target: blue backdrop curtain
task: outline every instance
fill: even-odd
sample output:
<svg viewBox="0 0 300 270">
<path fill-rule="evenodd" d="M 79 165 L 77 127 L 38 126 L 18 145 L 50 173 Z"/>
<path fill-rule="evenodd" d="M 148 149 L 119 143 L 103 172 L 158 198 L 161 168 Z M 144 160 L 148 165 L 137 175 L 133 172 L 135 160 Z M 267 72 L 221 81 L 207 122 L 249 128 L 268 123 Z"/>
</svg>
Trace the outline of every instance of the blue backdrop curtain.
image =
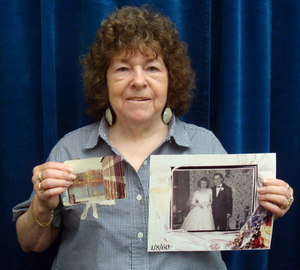
<svg viewBox="0 0 300 270">
<path fill-rule="evenodd" d="M 27 199 L 32 189 L 31 181 L 32 167 L 44 162 L 55 143 L 66 133 L 93 121 L 84 113 L 85 109 L 79 56 L 86 53 L 101 22 L 114 8 L 129 5 L 153 4 L 177 23 L 181 38 L 188 43 L 190 55 L 197 74 L 197 87 L 195 91 L 195 100 L 190 111 L 183 119 L 188 122 L 209 128 L 215 133 L 229 153 L 276 152 L 278 162 L 277 177 L 288 181 L 295 190 L 296 198 L 299 191 L 300 159 L 300 111 L 298 107 L 300 102 L 300 2 L 296 0 L 183 0 L 124 1 L 108 0 L 40 0 L 0 0 L 0 95 L 1 139 L 0 164 L 1 168 L 0 193 L 2 201 L 0 231 L 1 236 L 0 259 L 3 269 L 49 269 L 55 252 L 55 245 L 43 254 L 23 253 L 18 244 L 10 208 Z M 299 269 L 299 205 L 297 199 L 292 208 L 285 217 L 275 222 L 271 251 L 240 251 L 223 253 L 229 269 Z"/>
</svg>

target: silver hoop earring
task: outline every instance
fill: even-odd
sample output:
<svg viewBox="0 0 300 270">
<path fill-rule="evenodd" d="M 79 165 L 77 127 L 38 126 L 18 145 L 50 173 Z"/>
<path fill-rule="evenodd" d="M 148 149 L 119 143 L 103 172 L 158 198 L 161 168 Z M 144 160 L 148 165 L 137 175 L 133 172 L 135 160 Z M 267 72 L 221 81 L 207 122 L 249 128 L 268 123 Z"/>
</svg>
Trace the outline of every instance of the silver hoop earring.
<svg viewBox="0 0 300 270">
<path fill-rule="evenodd" d="M 172 118 L 172 110 L 168 107 L 166 107 L 163 113 L 162 119 L 163 117 L 163 122 L 167 125 L 169 123 Z"/>
<path fill-rule="evenodd" d="M 112 125 L 113 121 L 112 113 L 110 109 L 111 108 L 107 108 L 105 114 L 106 120 L 110 126 Z"/>
</svg>

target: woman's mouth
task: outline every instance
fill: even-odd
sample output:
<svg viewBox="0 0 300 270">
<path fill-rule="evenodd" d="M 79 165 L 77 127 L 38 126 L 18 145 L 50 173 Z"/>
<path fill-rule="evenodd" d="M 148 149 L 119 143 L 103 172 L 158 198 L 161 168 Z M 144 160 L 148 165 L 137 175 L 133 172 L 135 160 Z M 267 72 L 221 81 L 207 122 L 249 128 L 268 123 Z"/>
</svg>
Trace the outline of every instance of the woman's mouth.
<svg viewBox="0 0 300 270">
<path fill-rule="evenodd" d="M 136 97 L 132 98 L 128 98 L 128 100 L 137 101 L 146 101 L 150 99 L 148 98 L 141 98 Z"/>
</svg>

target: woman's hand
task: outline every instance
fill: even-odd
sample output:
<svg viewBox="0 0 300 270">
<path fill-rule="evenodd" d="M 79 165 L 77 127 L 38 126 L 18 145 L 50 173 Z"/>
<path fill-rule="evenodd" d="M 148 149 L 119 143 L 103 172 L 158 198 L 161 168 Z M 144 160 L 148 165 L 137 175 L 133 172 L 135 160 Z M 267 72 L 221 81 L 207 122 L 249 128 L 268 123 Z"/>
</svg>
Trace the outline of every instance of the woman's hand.
<svg viewBox="0 0 300 270">
<path fill-rule="evenodd" d="M 294 192 L 293 190 L 285 181 L 277 179 L 272 178 L 268 178 L 264 180 L 264 185 L 258 191 L 258 198 L 262 206 L 270 211 L 274 214 L 274 219 L 284 216 L 290 208 L 294 200 L 293 196 Z"/>
<path fill-rule="evenodd" d="M 75 175 L 71 173 L 72 171 L 71 167 L 63 163 L 51 162 L 47 162 L 34 168 L 33 171 L 32 181 L 34 189 L 36 193 L 29 210 L 19 217 L 16 223 L 18 238 L 20 245 L 25 252 L 33 251 L 40 252 L 46 250 L 57 237 L 60 229 L 53 226 L 50 226 L 53 218 L 53 210 L 58 206 L 59 200 L 59 194 L 63 193 L 68 187 L 72 185 Z"/>
<path fill-rule="evenodd" d="M 201 206 L 201 208 L 209 208 L 207 207 L 211 204 L 209 202 L 205 201 L 204 201 L 200 204 Z"/>
<path fill-rule="evenodd" d="M 55 209 L 58 205 L 59 201 L 58 195 L 66 191 L 66 189 L 72 185 L 73 181 L 76 177 L 72 172 L 72 168 L 68 165 L 62 163 L 52 162 L 48 162 L 41 165 L 35 167 L 33 170 L 32 182 L 39 202 L 38 204 L 40 211 L 45 210 L 51 210 Z"/>
</svg>

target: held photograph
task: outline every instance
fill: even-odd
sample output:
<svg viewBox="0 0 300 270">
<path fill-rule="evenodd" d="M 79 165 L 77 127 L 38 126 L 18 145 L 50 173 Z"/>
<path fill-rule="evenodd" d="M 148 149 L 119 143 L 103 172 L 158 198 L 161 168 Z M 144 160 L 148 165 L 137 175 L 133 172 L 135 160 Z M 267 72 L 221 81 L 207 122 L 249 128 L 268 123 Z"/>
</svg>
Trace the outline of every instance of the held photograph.
<svg viewBox="0 0 300 270">
<path fill-rule="evenodd" d="M 165 157 L 157 156 L 151 156 L 150 194 L 148 252 L 169 251 L 193 251 L 270 249 L 273 222 L 272 214 L 259 205 L 257 197 L 257 188 L 263 185 L 263 178 L 276 176 L 276 154 L 243 154 L 241 155 L 216 155 L 172 156 Z"/>
<path fill-rule="evenodd" d="M 94 158 L 64 161 L 65 163 L 71 166 L 76 177 L 73 184 L 68 189 L 64 197 L 63 203 L 66 205 L 72 205 L 82 203 L 88 203 L 108 201 L 126 198 L 126 187 L 123 164 L 123 157 L 115 155 L 117 156 L 110 156 Z"/>
<path fill-rule="evenodd" d="M 196 166 L 194 167 L 179 167 L 172 171 L 172 180 L 173 196 L 172 205 L 173 209 L 171 219 L 172 230 L 183 229 L 190 232 L 199 231 L 227 231 L 240 229 L 246 222 L 254 209 L 254 197 L 256 189 L 255 182 L 257 175 L 257 165 L 242 166 L 216 167 L 210 167 L 204 168 Z"/>
</svg>

